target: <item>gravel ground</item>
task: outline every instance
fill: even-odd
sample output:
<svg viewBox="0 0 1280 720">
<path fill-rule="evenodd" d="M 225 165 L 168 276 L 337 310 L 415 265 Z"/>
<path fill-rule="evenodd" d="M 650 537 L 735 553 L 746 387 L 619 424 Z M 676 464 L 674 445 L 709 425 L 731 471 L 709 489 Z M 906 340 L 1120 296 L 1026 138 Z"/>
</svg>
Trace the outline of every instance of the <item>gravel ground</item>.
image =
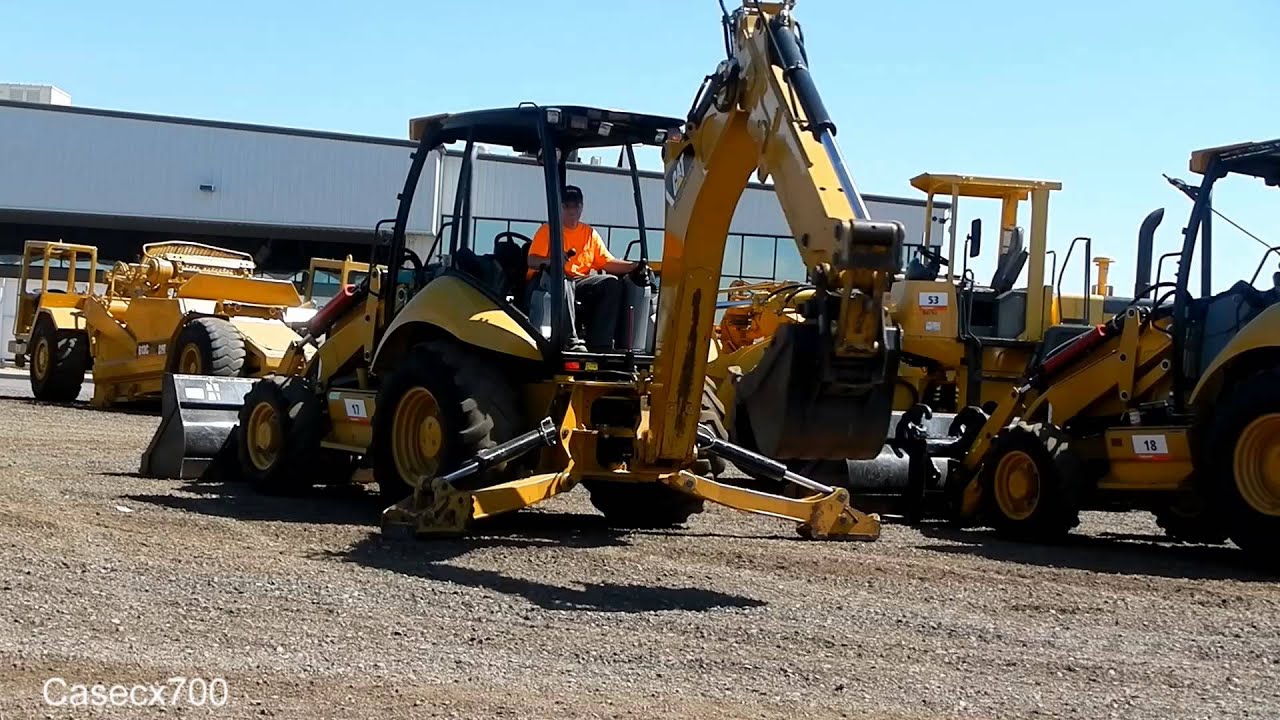
<svg viewBox="0 0 1280 720">
<path fill-rule="evenodd" d="M 798 540 L 790 524 L 713 508 L 674 533 L 610 532 L 579 491 L 488 526 L 466 541 L 384 540 L 377 532 L 378 503 L 362 488 L 329 489 L 295 501 L 256 497 L 239 486 L 158 481 L 132 476 L 158 419 L 148 415 L 40 405 L 21 397 L 21 382 L 0 385 L 0 541 L 0 718 L 119 717 L 479 718 L 776 718 L 789 717 L 906 718 L 1207 718 L 1280 716 L 1280 592 L 1273 580 L 1241 567 L 1235 549 L 1162 544 L 1148 515 L 1087 515 L 1078 541 L 1058 549 L 1003 543 L 986 533 L 889 525 L 878 543 L 814 543 Z M 50 677 L 74 684 L 158 685 L 175 676 L 226 680 L 226 706 L 99 709 L 47 707 L 41 688 Z"/>
</svg>

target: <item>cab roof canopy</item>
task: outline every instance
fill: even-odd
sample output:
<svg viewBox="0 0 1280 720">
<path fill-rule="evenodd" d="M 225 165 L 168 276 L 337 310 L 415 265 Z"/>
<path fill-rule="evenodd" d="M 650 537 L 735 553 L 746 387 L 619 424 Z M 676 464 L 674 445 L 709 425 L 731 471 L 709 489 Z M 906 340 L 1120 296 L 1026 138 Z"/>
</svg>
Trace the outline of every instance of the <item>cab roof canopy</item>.
<svg viewBox="0 0 1280 720">
<path fill-rule="evenodd" d="M 1280 139 L 1270 141 L 1243 143 L 1204 149 L 1192 152 L 1189 167 L 1192 172 L 1203 175 L 1208 171 L 1211 160 L 1217 156 L 1221 171 L 1261 178 L 1269 185 L 1280 185 Z"/>
<path fill-rule="evenodd" d="M 923 173 L 912 178 L 910 182 L 913 187 L 930 194 L 951 195 L 954 187 L 959 195 L 965 197 L 988 198 L 1001 198 L 1010 197 L 1018 199 L 1026 199 L 1030 191 L 1038 189 L 1061 190 L 1061 182 L 1044 180 L 1003 178 L 948 174 Z"/>
<path fill-rule="evenodd" d="M 676 118 L 570 105 L 540 106 L 524 104 L 513 108 L 490 109 L 421 117 L 410 120 L 410 139 L 419 142 L 429 129 L 436 128 L 440 131 L 439 144 L 464 142 L 470 137 L 477 143 L 509 147 L 518 152 L 537 153 L 541 148 L 538 126 L 538 116 L 545 116 L 556 147 L 564 151 L 583 148 L 631 145 L 662 145 L 671 134 L 678 132 L 684 121 Z"/>
</svg>

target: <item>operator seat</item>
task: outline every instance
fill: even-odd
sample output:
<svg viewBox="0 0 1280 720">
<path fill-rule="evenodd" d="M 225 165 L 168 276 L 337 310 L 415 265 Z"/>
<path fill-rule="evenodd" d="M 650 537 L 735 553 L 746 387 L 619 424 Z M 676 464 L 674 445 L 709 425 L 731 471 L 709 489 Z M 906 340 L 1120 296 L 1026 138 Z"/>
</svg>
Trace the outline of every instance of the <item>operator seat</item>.
<svg viewBox="0 0 1280 720">
<path fill-rule="evenodd" d="M 1021 273 L 1029 257 L 1029 252 L 1024 250 L 1023 231 L 1021 227 L 1016 227 L 1012 230 L 1009 247 L 1006 252 L 1001 255 L 997 263 L 997 267 L 991 282 L 991 287 L 999 295 L 1012 289 L 1018 277 Z"/>
<path fill-rule="evenodd" d="M 482 286 L 500 294 L 505 284 L 503 269 L 492 255 L 480 255 L 468 248 L 461 248 L 454 255 L 454 267 L 479 281 Z"/>
<path fill-rule="evenodd" d="M 495 244 L 493 256 L 502 270 L 504 294 L 512 299 L 515 304 L 522 309 L 527 309 L 526 277 L 528 269 L 527 262 L 530 243 L 519 245 L 513 242 L 500 242 Z"/>
</svg>

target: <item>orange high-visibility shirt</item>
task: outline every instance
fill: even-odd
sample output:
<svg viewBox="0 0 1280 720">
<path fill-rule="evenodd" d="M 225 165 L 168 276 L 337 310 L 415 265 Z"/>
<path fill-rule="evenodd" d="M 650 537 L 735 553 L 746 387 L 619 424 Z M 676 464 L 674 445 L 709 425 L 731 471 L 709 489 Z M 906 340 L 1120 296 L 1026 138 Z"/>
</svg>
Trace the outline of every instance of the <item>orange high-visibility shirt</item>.
<svg viewBox="0 0 1280 720">
<path fill-rule="evenodd" d="M 570 277 L 584 277 L 594 270 L 603 270 L 606 263 L 616 259 L 608 250 L 598 233 L 587 223 L 579 222 L 576 228 L 562 228 L 563 246 L 566 256 L 573 250 L 573 257 L 566 257 L 564 266 L 565 274 Z M 550 258 L 551 254 L 549 250 L 549 225 L 545 223 L 535 232 L 529 251 L 530 255 Z M 535 272 L 530 269 L 529 278 Z"/>
</svg>

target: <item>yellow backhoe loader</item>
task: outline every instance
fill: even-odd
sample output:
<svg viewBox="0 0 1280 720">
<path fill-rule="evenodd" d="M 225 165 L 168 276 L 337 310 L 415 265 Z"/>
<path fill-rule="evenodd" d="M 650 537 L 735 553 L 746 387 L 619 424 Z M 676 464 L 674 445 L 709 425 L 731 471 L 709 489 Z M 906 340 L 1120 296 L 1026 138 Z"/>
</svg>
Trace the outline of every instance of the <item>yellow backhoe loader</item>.
<svg viewBox="0 0 1280 720">
<path fill-rule="evenodd" d="M 230 377 L 252 377 L 274 372 L 291 343 L 299 337 L 290 326 L 305 322 L 314 312 L 289 281 L 255 276 L 255 264 L 248 254 L 191 242 L 166 242 L 143 245 L 140 263 L 118 262 L 99 276 L 96 247 L 47 241 L 27 241 L 20 273 L 20 295 L 11 349 L 22 364 L 29 364 L 32 392 L 38 400 L 69 402 L 79 395 L 86 373 L 93 371 L 93 406 L 104 407 L 159 397 L 165 372 Z M 51 272 L 65 264 L 68 279 L 64 290 L 53 289 Z M 77 282 L 81 270 L 87 270 L 86 283 Z"/>
<path fill-rule="evenodd" d="M 879 536 L 879 519 L 850 507 L 846 490 L 821 485 L 724 441 L 718 408 L 705 382 L 716 297 L 730 219 L 753 171 L 771 178 L 816 289 L 802 321 L 781 329 L 762 363 L 771 363 L 776 382 L 744 402 L 749 411 L 778 415 L 763 445 L 807 458 L 838 448 L 842 456 L 867 457 L 879 453 L 889 420 L 899 340 L 883 306 L 902 239 L 902 224 L 872 221 L 837 149 L 834 125 L 817 95 L 789 3 L 751 3 L 724 17 L 728 58 L 705 80 L 686 119 L 563 105 L 531 105 L 418 118 L 409 127 L 417 148 L 401 195 L 385 264 L 375 263 L 366 281 L 340 294 L 317 314 L 278 374 L 255 382 L 239 408 L 236 448 L 240 472 L 264 492 L 285 492 L 346 475 L 354 462 L 367 463 L 388 503 L 383 529 L 409 528 L 423 535 L 463 532 L 473 521 L 523 508 L 582 485 L 610 523 L 663 527 L 683 522 L 708 500 L 742 510 L 795 521 L 805 537 L 873 540 Z M 573 349 L 587 316 L 566 273 L 561 206 L 568 157 L 580 150 L 620 146 L 629 158 L 640 243 L 638 267 L 623 277 L 625 338 L 610 352 Z M 551 259 L 529 275 L 529 236 L 500 232 L 489 255 L 473 252 L 471 213 L 479 143 L 537 156 L 542 166 Z M 406 226 L 422 167 L 433 150 L 453 142 L 466 145 L 441 263 L 426 264 L 405 245 Z M 666 204 L 660 293 L 653 279 L 633 148 L 638 145 L 663 148 Z M 804 499 L 753 491 L 713 480 L 716 456 L 753 472 L 806 487 Z M 309 360 L 300 350 L 323 334 Z"/>
<path fill-rule="evenodd" d="M 1042 540 L 1059 538 L 1077 525 L 1079 510 L 1151 510 L 1167 533 L 1177 539 L 1231 541 L 1250 554 L 1273 563 L 1280 557 L 1280 273 L 1264 278 L 1266 289 L 1256 288 L 1266 262 L 1275 260 L 1280 248 L 1268 247 L 1253 277 L 1216 294 L 1211 292 L 1213 192 L 1219 180 L 1233 174 L 1280 186 L 1280 140 L 1199 150 L 1191 154 L 1190 169 L 1204 178 L 1198 188 L 1170 180 L 1194 199 L 1174 280 L 1151 283 L 1119 314 L 1047 355 L 989 412 L 976 408 L 960 439 L 928 438 L 921 421 L 929 415 L 927 403 L 916 407 L 900 423 L 914 452 L 948 459 L 964 489 L 959 518 L 990 525 L 1010 536 Z M 1197 239 L 1201 240 L 1200 298 L 1189 291 Z"/>
</svg>

